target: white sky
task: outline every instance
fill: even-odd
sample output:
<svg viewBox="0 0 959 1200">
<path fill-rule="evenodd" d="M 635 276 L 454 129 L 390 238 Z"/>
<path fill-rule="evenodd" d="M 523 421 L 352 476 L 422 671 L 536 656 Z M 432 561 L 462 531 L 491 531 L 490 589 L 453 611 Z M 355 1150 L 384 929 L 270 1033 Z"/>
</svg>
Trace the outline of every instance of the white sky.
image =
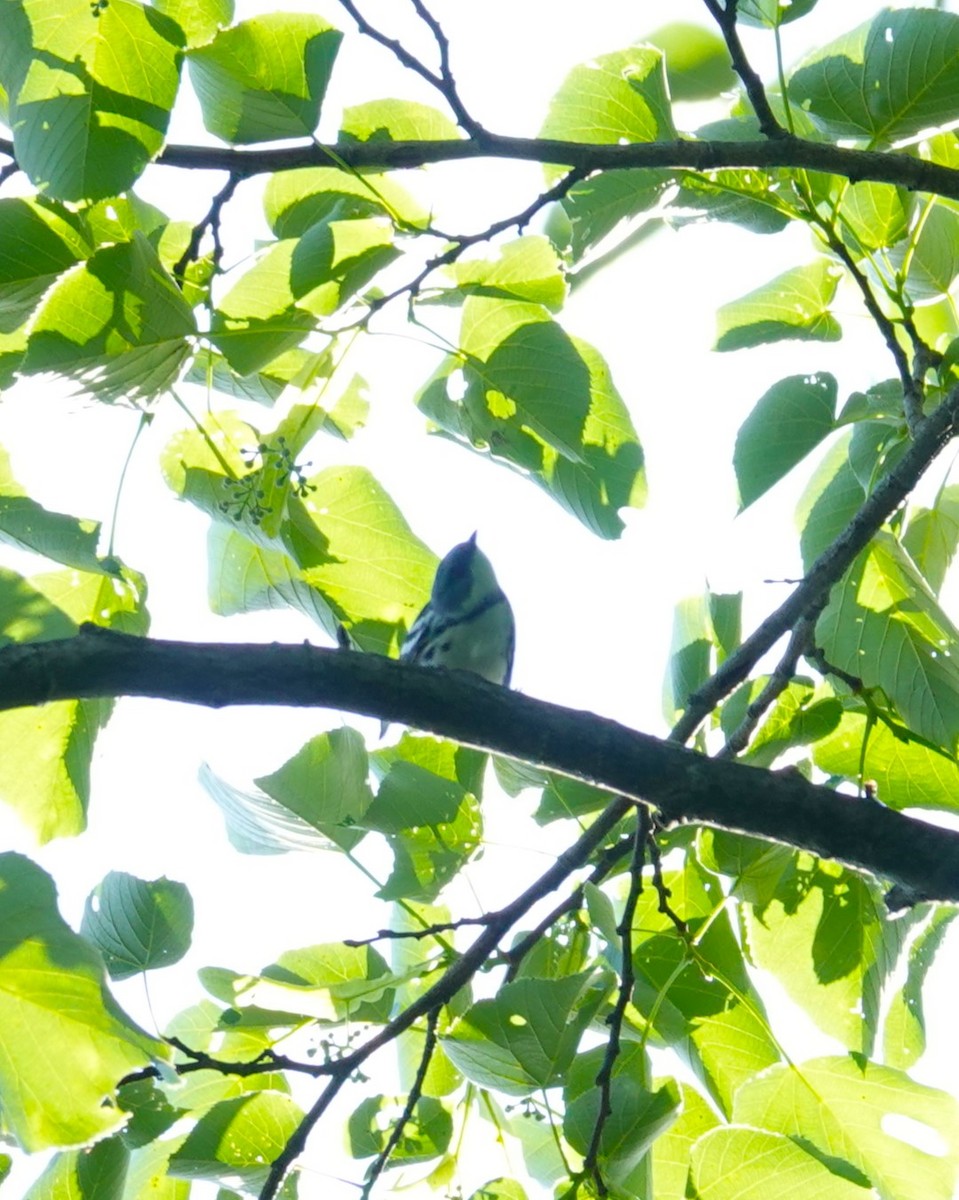
<svg viewBox="0 0 959 1200">
<path fill-rule="evenodd" d="M 566 329 L 594 343 L 606 357 L 646 449 L 650 496 L 647 509 L 626 514 L 627 532 L 619 542 L 601 543 L 536 488 L 440 439 L 426 439 L 410 399 L 436 363 L 435 351 L 412 340 L 384 336 L 344 371 L 360 370 L 370 379 L 370 427 L 347 446 L 326 438 L 310 447 L 315 468 L 347 461 L 369 465 L 415 528 L 439 555 L 476 529 L 514 606 L 519 629 L 515 685 L 530 694 L 598 712 L 650 732 L 664 733 L 659 701 L 675 602 L 704 588 L 749 592 L 748 627 L 779 603 L 785 590 L 761 581 L 800 573 L 791 512 L 798 489 L 788 481 L 738 521 L 730 454 L 738 425 L 767 386 L 789 373 L 831 369 L 840 379 L 840 396 L 891 375 L 892 365 L 849 292 L 840 293 L 838 312 L 848 336 L 837 345 L 783 343 L 744 355 L 711 353 L 715 308 L 814 253 L 808 238 L 797 230 L 764 239 L 725 225 L 660 233 L 577 291 L 560 317 Z M 37 849 L 13 816 L 0 811 L 0 844 L 32 854 L 57 879 L 66 918 L 78 924 L 84 897 L 110 868 L 186 881 L 198 905 L 195 946 L 182 966 L 150 975 L 150 991 L 160 1024 L 201 994 L 191 972 L 208 963 L 254 972 L 287 948 L 370 933 L 390 919 L 387 910 L 364 901 L 368 886 L 333 855 L 249 858 L 231 851 L 216 809 L 195 780 L 204 758 L 238 786 L 277 767 L 310 736 L 337 723 L 335 713 L 277 710 L 211 710 L 125 699 L 97 746 L 89 834 Z M 534 135 L 567 70 L 593 55 L 622 48 L 672 19 L 704 20 L 704 7 L 690 0 L 625 5 L 621 0 L 580 3 L 489 0 L 482 6 L 448 1 L 431 6 L 451 37 L 454 70 L 468 107 L 491 130 Z M 223 620 L 206 607 L 205 517 L 167 492 L 156 470 L 157 454 L 184 420 L 168 403 L 139 444 L 124 499 L 117 546 L 121 558 L 148 575 L 154 635 L 199 640 L 323 640 L 322 633 L 297 614 L 268 613 Z M 0 437 L 23 484 L 49 507 L 108 522 L 120 467 L 137 417 L 63 400 L 29 381 L 0 406 Z M 407 186 L 436 205 L 439 226 L 465 232 L 525 206 L 542 184 L 536 166 L 483 162 L 408 173 Z M 491 797 L 486 807 L 489 852 L 468 874 L 480 904 L 491 909 L 514 893 L 516 879 L 538 875 L 563 840 L 526 822 L 530 802 Z M 390 95 L 437 101 L 374 46 L 346 38 L 328 99 L 320 135 L 334 134 L 339 106 Z M 195 219 L 223 179 L 154 170 L 139 191 L 176 217 Z M 827 5 L 785 32 L 787 61 L 872 14 L 881 5 L 851 0 Z M 952 1088 L 959 1062 L 945 1001 L 952 988 L 939 973 L 941 1005 L 930 1004 L 930 1039 L 937 1055 L 913 1073 L 923 1081 Z M 235 229 L 267 235 L 256 206 L 260 183 L 243 186 L 228 213 Z M 786 1042 L 799 1058 L 836 1049 L 797 1014 Z M 315 1194 L 305 1184 L 332 1155 L 325 1137 L 312 1143 L 300 1196 L 340 1196 L 319 1174 Z M 379 0 L 362 6 L 372 20 L 404 36 L 411 26 L 398 0 Z M 170 133 L 172 142 L 207 141 L 194 108 L 185 107 Z M 149 1027 L 139 982 L 117 988 L 121 1001 Z M 769 67 L 772 43 L 747 31 L 747 47 L 757 63 Z M 350 28 L 332 0 L 319 8 L 333 23 Z M 246 2 L 237 18 L 269 8 Z M 267 425 L 271 415 L 253 407 L 252 419 Z M 317 11 L 307 0 L 281 7 Z M 475 1181 L 509 1171 L 505 1162 Z M 343 911 L 363 914 L 344 927 Z M 36 568 L 4 555 L 18 570 Z M 336 1114 L 326 1124 L 338 1141 Z"/>
</svg>

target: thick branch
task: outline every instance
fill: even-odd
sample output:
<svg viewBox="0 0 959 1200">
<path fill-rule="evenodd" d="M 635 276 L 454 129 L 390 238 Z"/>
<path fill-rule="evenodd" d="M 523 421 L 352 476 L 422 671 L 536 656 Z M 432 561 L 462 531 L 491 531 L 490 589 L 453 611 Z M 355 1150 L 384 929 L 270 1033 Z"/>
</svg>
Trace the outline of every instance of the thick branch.
<svg viewBox="0 0 959 1200">
<path fill-rule="evenodd" d="M 898 152 L 856 150 L 785 135 L 769 141 L 679 141 L 607 145 L 485 134 L 481 142 L 474 139 L 436 141 L 343 143 L 327 147 L 321 143 L 255 150 L 238 150 L 220 147 L 169 145 L 156 160 L 159 165 L 176 168 L 222 170 L 242 178 L 307 166 L 333 166 L 343 164 L 361 170 L 386 170 L 481 158 L 500 158 L 563 165 L 588 171 L 635 168 L 688 168 L 699 171 L 732 168 L 803 167 L 841 175 L 853 181 L 870 180 L 959 199 L 959 171 Z M 13 143 L 0 137 L 0 153 L 13 155 Z"/>
<path fill-rule="evenodd" d="M 656 805 L 662 823 L 697 821 L 781 841 L 900 882 L 923 898 L 959 900 L 959 835 L 811 784 L 794 772 L 776 773 L 706 757 L 592 714 L 560 707 L 491 685 L 462 673 L 423 668 L 373 655 L 286 645 L 200 645 L 139 638 L 85 627 L 75 638 L 10 646 L 0 651 L 0 710 L 66 698 L 138 695 L 220 707 L 241 704 L 331 707 L 410 724 L 596 783 L 614 793 Z"/>
</svg>

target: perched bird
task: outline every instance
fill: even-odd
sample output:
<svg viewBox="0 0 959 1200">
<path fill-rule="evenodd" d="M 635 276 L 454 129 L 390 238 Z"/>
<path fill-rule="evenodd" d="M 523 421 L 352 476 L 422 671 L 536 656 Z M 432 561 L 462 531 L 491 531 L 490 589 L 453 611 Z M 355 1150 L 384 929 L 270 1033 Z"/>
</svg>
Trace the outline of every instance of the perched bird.
<svg viewBox="0 0 959 1200">
<path fill-rule="evenodd" d="M 401 647 L 400 658 L 409 662 L 471 671 L 494 683 L 509 685 L 512 670 L 515 636 L 514 618 L 509 602 L 498 584 L 490 561 L 477 546 L 475 532 L 468 540 L 454 547 L 440 562 L 435 576 L 430 599 L 414 621 Z"/>
</svg>

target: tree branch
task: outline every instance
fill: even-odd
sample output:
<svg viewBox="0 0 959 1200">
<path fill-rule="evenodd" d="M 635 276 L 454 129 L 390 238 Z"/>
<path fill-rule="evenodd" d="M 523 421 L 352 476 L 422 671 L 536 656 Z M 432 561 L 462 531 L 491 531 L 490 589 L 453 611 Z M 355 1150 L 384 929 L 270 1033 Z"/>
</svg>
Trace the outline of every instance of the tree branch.
<svg viewBox="0 0 959 1200">
<path fill-rule="evenodd" d="M 959 418 L 959 388 L 955 388 L 936 410 L 921 422 L 911 445 L 900 461 L 880 482 L 841 534 L 815 561 L 801 582 L 782 605 L 760 625 L 689 700 L 688 707 L 671 732 L 671 739 L 684 743 L 720 701 L 742 682 L 759 659 L 805 614 L 820 605 L 824 595 L 841 577 L 882 524 L 910 494 L 923 474 L 947 442 L 956 435 Z"/>
<path fill-rule="evenodd" d="M 949 832 L 811 784 L 794 773 L 775 773 L 707 757 L 592 714 L 533 699 L 459 672 L 425 668 L 369 654 L 287 645 L 193 644 L 140 638 L 86 626 L 73 638 L 8 646 L 0 651 L 0 710 L 69 698 L 138 695 L 218 707 L 245 704 L 330 707 L 403 722 L 587 780 L 629 799 L 611 805 L 622 817 L 633 800 L 655 804 L 662 825 L 694 820 L 784 842 L 906 884 L 927 899 L 959 900 L 959 834 Z M 804 612 L 810 600 L 804 597 L 798 607 Z M 491 925 L 478 940 L 496 931 Z"/>
<path fill-rule="evenodd" d="M 739 37 L 737 25 L 737 0 L 728 0 L 722 5 L 716 0 L 704 0 L 706 7 L 718 25 L 729 52 L 733 69 L 739 77 L 757 118 L 761 132 L 768 138 L 775 139 L 788 136 L 787 132 L 778 122 L 770 105 L 761 79 L 749 62 Z"/>
</svg>

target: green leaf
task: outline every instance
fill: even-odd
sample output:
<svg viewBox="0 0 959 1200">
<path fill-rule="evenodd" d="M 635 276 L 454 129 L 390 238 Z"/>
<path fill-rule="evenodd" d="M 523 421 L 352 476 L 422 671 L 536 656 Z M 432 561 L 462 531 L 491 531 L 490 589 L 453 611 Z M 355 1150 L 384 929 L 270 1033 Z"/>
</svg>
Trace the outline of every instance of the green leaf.
<svg viewBox="0 0 959 1200">
<path fill-rule="evenodd" d="M 0 855 L 0 1045 L 0 1089 L 5 1123 L 25 1149 L 33 1151 L 52 1146 L 81 1145 L 118 1128 L 123 1122 L 123 1112 L 103 1100 L 113 1095 L 119 1078 L 155 1058 L 167 1058 L 167 1049 L 138 1028 L 121 1012 L 107 991 L 99 955 L 66 925 L 57 910 L 54 886 L 48 875 L 24 856 L 10 853 Z"/>
<path fill-rule="evenodd" d="M 112 701 L 104 699 L 62 701 L 0 713 L 0 743 L 5 747 L 0 759 L 0 797 L 16 809 L 40 841 L 81 832 L 85 825 L 90 789 L 90 764 L 94 741 L 112 711 Z M 91 621 L 134 634 L 144 635 L 148 626 L 142 579 L 127 570 L 118 576 L 98 575 L 70 570 L 24 580 L 10 572 L 0 571 L 0 629 L 7 638 L 17 641 L 40 640 L 72 636 L 82 621 Z"/>
<path fill-rule="evenodd" d="M 185 1110 L 172 1105 L 156 1079 L 148 1078 L 122 1084 L 118 1090 L 118 1098 L 121 1108 L 130 1115 L 121 1135 L 123 1143 L 128 1147 L 134 1149 L 148 1145 L 160 1137 L 185 1114 Z"/>
<path fill-rule="evenodd" d="M 279 1155 L 303 1118 L 303 1112 L 288 1096 L 260 1091 L 254 1094 L 217 1103 L 199 1121 L 170 1159 L 169 1174 L 183 1178 L 211 1180 L 226 1187 L 239 1179 L 244 1189 L 255 1192 L 263 1186 L 272 1163 Z"/>
<path fill-rule="evenodd" d="M 299 237 L 317 223 L 333 219 L 342 220 L 386 214 L 404 226 L 419 228 L 429 219 L 426 211 L 389 176 L 375 173 L 357 173 L 330 167 L 294 169 L 275 173 L 269 178 L 264 193 L 264 213 L 273 233 L 280 239 Z"/>
<path fill-rule="evenodd" d="M 5 8 L 4 50 L 0 50 L 0 81 L 7 92 L 17 161 L 38 189 L 61 199 L 75 201 L 113 196 L 131 186 L 162 147 L 179 83 L 182 35 L 178 26 L 159 12 L 132 0 L 110 0 L 110 4 L 92 9 L 87 0 L 15 0 Z"/>
<path fill-rule="evenodd" d="M 488 1181 L 470 1195 L 469 1200 L 527 1200 L 527 1195 L 524 1189 L 516 1180 L 500 1177 Z"/>
<path fill-rule="evenodd" d="M 901 241 L 908 233 L 913 204 L 910 195 L 902 189 L 886 184 L 868 181 L 850 184 L 843 192 L 839 215 L 844 238 L 858 256 L 863 256 L 874 251 L 883 250 Z"/>
<path fill-rule="evenodd" d="M 911 302 L 922 303 L 947 294 L 959 272 L 959 206 L 944 199 L 939 199 L 924 212 L 913 237 L 893 247 L 889 257 L 894 266 L 905 275 L 905 290 Z"/>
<path fill-rule="evenodd" d="M 636 169 L 632 170 L 613 170 L 597 173 L 573 186 L 562 199 L 562 207 L 571 225 L 571 246 L 573 262 L 577 262 L 594 246 L 623 223 L 650 210 L 657 202 L 672 180 L 672 175 L 664 171 Z"/>
<path fill-rule="evenodd" d="M 681 1104 L 679 1085 L 671 1078 L 652 1086 L 644 1048 L 634 1044 L 623 1048 L 614 1065 L 609 1094 L 611 1110 L 604 1123 L 599 1146 L 599 1163 L 608 1182 L 625 1189 L 630 1176 L 653 1144 L 677 1119 Z M 606 1046 L 599 1046 L 577 1057 L 568 1073 L 565 1094 L 566 1107 L 562 1131 L 573 1149 L 585 1156 L 591 1144 L 599 1113 L 600 1095 L 596 1080 L 604 1061 Z"/>
<path fill-rule="evenodd" d="M 957 765 L 954 759 L 911 735 L 907 728 L 897 725 L 893 730 L 884 722 L 878 722 L 869 730 L 866 715 L 861 712 L 846 712 L 836 731 L 813 747 L 814 762 L 824 771 L 858 781 L 862 770 L 862 778 L 875 782 L 877 794 L 883 804 L 894 809 L 923 808 L 955 811 L 959 805 L 957 790 Z"/>
<path fill-rule="evenodd" d="M 350 847 L 360 840 L 361 833 L 351 835 L 347 829 L 338 830 L 338 842 L 333 842 L 317 830 L 314 826 L 262 792 L 248 792 L 231 785 L 214 773 L 208 764 L 201 764 L 198 780 L 220 809 L 230 842 L 240 853 L 266 855 L 284 853 L 294 850 L 316 851 Z"/>
<path fill-rule="evenodd" d="M 899 1071 L 870 1062 L 858 1062 L 849 1057 L 816 1059 L 796 1067 L 778 1067 L 743 1086 L 736 1098 L 733 1120 L 758 1125 L 802 1143 L 823 1162 L 832 1163 L 835 1172 L 897 1200 L 950 1200 L 954 1196 L 959 1160 L 959 1107 L 952 1095 L 915 1083 Z M 924 1139 L 934 1138 L 939 1149 L 934 1155 L 918 1148 L 912 1137 L 904 1138 L 892 1120 L 902 1118 L 921 1126 Z M 855 1195 L 864 1195 L 860 1186 Z"/>
<path fill-rule="evenodd" d="M 498 247 L 498 257 L 492 260 L 476 259 L 460 260 L 445 269 L 455 282 L 458 292 L 530 301 L 555 311 L 563 307 L 567 289 L 561 261 L 549 241 L 543 237 L 528 235 Z"/>
<path fill-rule="evenodd" d="M 11 334 L 31 314 L 45 291 L 68 268 L 88 255 L 92 251 L 77 227 L 76 217 L 66 209 L 38 199 L 8 197 L 0 200 L 0 227 L 4 230 L 0 243 L 0 331 Z"/>
<path fill-rule="evenodd" d="M 721 900 L 718 883 L 689 855 L 685 870 L 665 873 L 664 882 L 670 893 L 670 907 L 687 925 L 698 951 L 693 957 L 669 916 L 659 911 L 659 892 L 651 885 L 644 888 L 633 921 L 635 987 L 632 1001 L 638 1011 L 649 1021 L 654 1040 L 673 1049 L 699 1077 L 722 1112 L 728 1114 L 737 1088 L 747 1079 L 779 1060 L 779 1051 L 771 1033 L 761 1000 L 746 972 L 741 951 L 726 911 L 716 912 Z"/>
<path fill-rule="evenodd" d="M 197 332 L 192 310 L 162 266 L 152 245 L 139 233 L 132 240 L 101 248 L 81 268 L 61 278 L 47 295 L 32 324 L 23 373 L 57 372 L 102 401 L 151 401 L 174 382 L 190 349 L 189 339 Z"/>
<path fill-rule="evenodd" d="M 878 887 L 833 862 L 812 860 L 808 855 L 794 855 L 781 874 L 771 898 L 743 909 L 745 936 L 751 962 L 776 976 L 789 994 L 822 1030 L 858 1054 L 869 1055 L 876 1036 L 882 987 L 894 966 L 905 930 L 903 921 L 889 921 Z"/>
<path fill-rule="evenodd" d="M 643 455 L 624 403 L 614 387 L 606 363 L 592 346 L 565 333 L 539 305 L 472 295 L 464 306 L 461 347 L 469 357 L 463 372 L 465 395 L 456 385 L 461 362 L 451 358 L 438 371 L 417 398 L 421 410 L 457 441 L 518 466 L 599 537 L 618 537 L 624 527 L 619 508 L 640 506 L 645 498 Z"/>
<path fill-rule="evenodd" d="M 482 843 L 482 818 L 477 798 L 458 781 L 433 772 L 417 763 L 401 760 L 393 762 L 381 785 L 376 799 L 362 818 L 362 826 L 383 833 L 395 859 L 391 875 L 377 894 L 383 899 L 408 899 L 431 902 L 472 856 Z"/>
<path fill-rule="evenodd" d="M 849 462 L 849 450 L 853 431 L 847 431 L 832 444 L 820 463 L 815 469 L 797 506 L 796 523 L 800 530 L 800 545 L 804 568 L 808 569 L 846 528 L 865 500 L 865 493 Z"/>
<path fill-rule="evenodd" d="M 128 1149 L 119 1137 L 104 1139 L 88 1149 L 71 1151 L 56 1155 L 50 1162 L 43 1173 L 24 1195 L 24 1200 L 122 1200 L 125 1195 L 125 1184 L 130 1155 Z"/>
<path fill-rule="evenodd" d="M 740 511 L 745 509 L 782 478 L 832 431 L 835 413 L 838 383 L 830 373 L 790 376 L 779 381 L 766 391 L 741 427 L 737 436 L 733 459 L 740 496 Z"/>
<path fill-rule="evenodd" d="M 692 1148 L 692 1182 L 699 1200 L 739 1200 L 764 1194 L 773 1179 L 795 1196 L 801 1196 L 806 1200 L 863 1200 L 864 1190 L 860 1184 L 833 1173 L 828 1165 L 790 1138 L 763 1130 L 736 1126 L 727 1126 L 709 1130 Z"/>
<path fill-rule="evenodd" d="M 922 574 L 923 578 L 933 592 L 938 596 L 959 544 L 959 485 L 950 485 L 942 487 L 931 509 L 922 507 L 910 510 L 907 524 L 902 537 L 902 545 Z"/>
<path fill-rule="evenodd" d="M 926 1050 L 926 1030 L 924 1013 L 923 990 L 932 964 L 951 923 L 957 914 L 956 910 L 942 905 L 933 909 L 929 922 L 920 932 L 909 947 L 906 982 L 893 996 L 885 1019 L 883 1045 L 885 1065 L 907 1071 Z"/>
<path fill-rule="evenodd" d="M 647 39 L 665 53 L 669 93 L 673 101 L 690 101 L 708 99 L 735 86 L 736 78 L 731 68 L 725 42 L 716 32 L 701 25 L 678 20 L 658 29 Z"/>
<path fill-rule="evenodd" d="M 595 1010 L 595 998 L 589 981 L 594 977 L 589 972 L 556 980 L 524 978 L 502 986 L 494 999 L 477 1001 L 440 1041 L 449 1058 L 472 1082 L 512 1095 L 525 1095 L 561 1081 L 572 1062 L 581 1036 Z"/>
<path fill-rule="evenodd" d="M 841 337 L 841 327 L 829 310 L 840 276 L 838 268 L 827 259 L 819 259 L 809 264 L 787 271 L 737 300 L 721 306 L 717 313 L 717 333 L 715 348 L 723 352 L 787 339 L 835 341 Z"/>
<path fill-rule="evenodd" d="M 147 882 L 125 872 L 109 872 L 87 899 L 80 933 L 99 948 L 111 978 L 121 980 L 144 971 L 172 965 L 182 959 L 190 947 L 193 925 L 193 902 L 186 885 L 163 878 Z"/>
<path fill-rule="evenodd" d="M 341 137 L 344 142 L 424 141 L 457 140 L 460 135 L 456 125 L 443 113 L 427 105 L 409 100 L 387 99 L 372 101 L 344 108 L 341 124 Z"/>
<path fill-rule="evenodd" d="M 435 1098 L 419 1097 L 404 1126 L 403 1135 L 391 1153 L 388 1165 L 392 1167 L 406 1166 L 429 1161 L 440 1156 L 449 1146 L 453 1131 L 453 1123 L 449 1111 Z M 374 1095 L 363 1100 L 349 1117 L 346 1130 L 349 1151 L 354 1158 L 361 1159 L 379 1154 L 385 1148 L 393 1126 L 404 1110 L 405 1098 Z"/>
<path fill-rule="evenodd" d="M 819 694 L 806 682 L 794 679 L 780 694 L 749 746 L 749 761 L 755 765 L 768 766 L 783 752 L 794 747 L 818 743 L 834 731 L 843 717 L 842 703 L 833 696 Z"/>
<path fill-rule="evenodd" d="M 650 46 L 634 46 L 622 51 L 600 56 L 572 69 L 553 98 L 539 137 L 597 144 L 608 144 L 668 140 L 675 137 L 662 51 Z"/>
<path fill-rule="evenodd" d="M 895 706 L 908 728 L 951 754 L 955 752 L 959 729 L 959 633 L 940 607 L 905 552 L 892 535 L 880 532 L 859 556 L 834 591 L 817 625 L 817 641 L 830 662 L 863 680 L 866 687 L 881 687 Z"/>
<path fill-rule="evenodd" d="M 189 52 L 190 75 L 201 106 L 205 128 L 228 143 L 241 144 L 312 136 L 319 119 L 320 109 L 343 34 L 319 17 L 309 14 L 268 13 L 219 32 L 210 43 Z"/>
<path fill-rule="evenodd" d="M 234 14 L 234 0 L 153 0 L 153 7 L 176 21 L 184 33 L 187 45 L 192 47 L 204 44 L 214 37 L 219 29 L 229 24 Z"/>
<path fill-rule="evenodd" d="M 291 1011 L 325 1013 L 328 1020 L 385 1023 L 391 1017 L 395 993 L 395 979 L 383 957 L 371 946 L 352 947 L 341 943 L 325 943 L 285 952 L 274 963 L 262 970 L 261 978 L 268 991 L 264 993 L 280 1001 L 278 1008 L 290 1007 L 282 1002 L 284 995 L 296 1005 L 302 1005 L 301 995 L 310 994 L 309 1008 L 296 1007 Z M 283 986 L 270 988 L 271 983 Z M 263 996 L 263 985 L 258 990 Z"/>
<path fill-rule="evenodd" d="M 656 1200 L 686 1200 L 692 1148 L 704 1134 L 719 1123 L 714 1111 L 702 1095 L 687 1084 L 679 1084 L 682 1107 L 672 1125 L 655 1140 L 650 1157 Z"/>
<path fill-rule="evenodd" d="M 354 729 L 340 728 L 314 737 L 298 753 L 275 772 L 254 781 L 267 795 L 337 845 L 350 849 L 359 839 L 355 826 L 362 821 L 374 799 L 368 783 L 368 758 L 362 736 Z"/>
<path fill-rule="evenodd" d="M 928 9 L 882 10 L 870 21 L 811 54 L 793 74 L 789 82 L 790 98 L 804 109 L 820 129 L 832 137 L 866 138 L 870 144 L 887 144 L 959 118 L 959 18 L 955 14 Z"/>
<path fill-rule="evenodd" d="M 774 28 L 788 23 L 808 14 L 815 6 L 818 0 L 739 0 L 736 12 L 736 19 L 747 25 Z"/>
<path fill-rule="evenodd" d="M 0 542 L 40 554 L 55 561 L 82 571 L 106 574 L 117 574 L 120 566 L 114 558 L 101 558 L 97 551 L 101 530 L 100 523 L 50 511 L 26 495 L 24 488 L 14 479 L 7 452 L 0 446 Z"/>
<path fill-rule="evenodd" d="M 664 688 L 663 709 L 667 722 L 672 723 L 687 706 L 691 695 L 706 681 L 711 669 L 713 633 L 704 598 L 697 596 L 678 601 L 674 611 L 671 645 Z"/>
</svg>

